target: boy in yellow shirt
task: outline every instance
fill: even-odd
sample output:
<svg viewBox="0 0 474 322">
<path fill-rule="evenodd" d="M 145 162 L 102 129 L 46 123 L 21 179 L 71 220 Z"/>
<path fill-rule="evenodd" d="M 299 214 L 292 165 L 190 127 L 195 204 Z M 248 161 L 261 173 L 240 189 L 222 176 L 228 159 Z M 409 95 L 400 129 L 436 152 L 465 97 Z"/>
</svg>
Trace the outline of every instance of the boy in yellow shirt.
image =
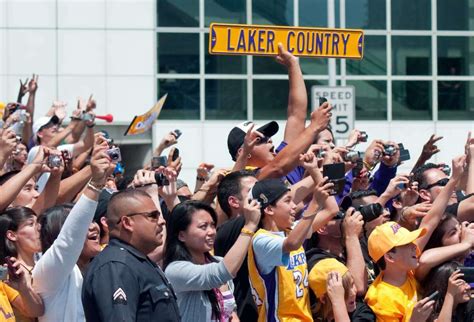
<svg viewBox="0 0 474 322">
<path fill-rule="evenodd" d="M 381 270 L 380 274 L 369 288 L 366 295 L 365 300 L 377 317 L 377 321 L 388 322 L 396 321 L 411 322 L 422 322 L 427 320 L 433 309 L 434 301 L 427 298 L 418 301 L 417 286 L 413 271 L 418 266 L 418 248 L 414 241 L 426 233 L 426 229 L 419 229 L 411 232 L 395 222 L 387 222 L 375 228 L 368 238 L 368 245 L 369 255 L 378 265 Z"/>
</svg>

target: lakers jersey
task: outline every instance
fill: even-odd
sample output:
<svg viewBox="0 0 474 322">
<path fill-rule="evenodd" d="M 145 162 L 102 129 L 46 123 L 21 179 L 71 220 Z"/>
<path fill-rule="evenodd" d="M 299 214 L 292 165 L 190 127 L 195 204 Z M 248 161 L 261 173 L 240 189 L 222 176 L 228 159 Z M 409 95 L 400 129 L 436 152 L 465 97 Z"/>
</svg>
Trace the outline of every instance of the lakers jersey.
<svg viewBox="0 0 474 322">
<path fill-rule="evenodd" d="M 254 249 L 254 244 L 255 238 L 264 234 L 266 238 L 274 238 L 281 239 L 285 237 L 260 228 L 255 234 L 249 247 L 248 258 L 249 277 L 252 294 L 258 309 L 258 321 L 313 321 L 310 309 L 308 287 L 308 273 L 305 253 L 303 247 L 291 252 L 290 253 L 287 261 L 286 266 L 276 266 L 267 274 L 262 273 L 257 266 Z"/>
</svg>

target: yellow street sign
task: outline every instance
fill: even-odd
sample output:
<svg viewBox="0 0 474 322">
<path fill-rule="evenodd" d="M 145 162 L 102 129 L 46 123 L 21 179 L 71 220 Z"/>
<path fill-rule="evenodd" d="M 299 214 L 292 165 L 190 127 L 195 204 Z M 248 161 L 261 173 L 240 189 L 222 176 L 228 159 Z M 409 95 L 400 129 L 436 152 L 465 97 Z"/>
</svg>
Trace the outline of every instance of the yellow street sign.
<svg viewBox="0 0 474 322">
<path fill-rule="evenodd" d="M 314 57 L 327 57 L 361 59 L 363 58 L 364 35 L 362 30 L 350 29 L 335 29 L 300 27 L 270 26 L 262 25 L 245 25 L 213 23 L 210 25 L 209 42 L 209 53 L 220 55 L 251 55 L 274 56 L 278 54 L 278 43 L 282 43 L 285 48 L 295 56 Z"/>
</svg>

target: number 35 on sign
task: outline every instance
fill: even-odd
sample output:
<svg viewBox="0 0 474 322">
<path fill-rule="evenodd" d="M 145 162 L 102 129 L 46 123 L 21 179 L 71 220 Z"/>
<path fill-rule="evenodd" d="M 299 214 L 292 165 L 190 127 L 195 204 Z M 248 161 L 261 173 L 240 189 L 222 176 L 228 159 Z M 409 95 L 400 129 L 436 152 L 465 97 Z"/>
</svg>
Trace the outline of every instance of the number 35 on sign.
<svg viewBox="0 0 474 322">
<path fill-rule="evenodd" d="M 329 86 L 312 86 L 311 91 L 312 110 L 319 108 L 319 97 L 325 97 L 332 106 L 331 128 L 335 139 L 347 139 L 350 132 L 354 127 L 355 103 L 355 90 L 353 86 L 339 86 L 335 87 Z"/>
</svg>

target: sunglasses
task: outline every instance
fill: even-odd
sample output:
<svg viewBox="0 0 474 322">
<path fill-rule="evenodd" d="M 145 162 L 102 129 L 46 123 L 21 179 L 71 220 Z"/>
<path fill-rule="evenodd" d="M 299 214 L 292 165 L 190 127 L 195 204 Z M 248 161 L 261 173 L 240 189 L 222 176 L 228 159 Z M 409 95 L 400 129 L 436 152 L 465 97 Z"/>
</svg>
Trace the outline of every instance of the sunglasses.
<svg viewBox="0 0 474 322">
<path fill-rule="evenodd" d="M 442 186 L 442 187 L 446 186 L 449 180 L 449 178 L 445 178 L 441 179 L 434 183 L 430 184 L 423 188 L 426 189 L 427 189 L 427 190 L 433 187 L 438 186 Z"/>
<path fill-rule="evenodd" d="M 160 212 L 157 210 L 150 212 L 145 212 L 133 213 L 122 216 L 117 222 L 118 225 L 121 221 L 123 217 L 130 217 L 138 215 L 144 216 L 152 220 L 157 220 L 160 216 Z"/>
</svg>

